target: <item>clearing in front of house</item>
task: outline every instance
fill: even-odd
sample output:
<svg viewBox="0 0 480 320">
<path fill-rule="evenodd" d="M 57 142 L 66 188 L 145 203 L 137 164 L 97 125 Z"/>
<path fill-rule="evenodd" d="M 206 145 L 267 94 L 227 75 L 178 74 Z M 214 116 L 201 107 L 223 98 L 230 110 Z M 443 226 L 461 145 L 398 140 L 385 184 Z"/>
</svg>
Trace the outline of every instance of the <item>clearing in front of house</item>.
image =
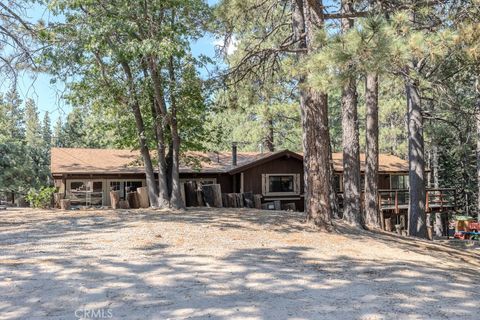
<svg viewBox="0 0 480 320">
<path fill-rule="evenodd" d="M 443 318 L 478 319 L 480 312 L 479 254 L 477 249 L 461 250 L 385 234 L 353 231 L 342 225 L 337 226 L 338 233 L 329 234 L 321 233 L 302 223 L 303 214 L 299 213 L 237 209 L 217 209 L 191 208 L 185 212 L 144 210 L 58 211 L 9 209 L 0 213 L 0 319 L 34 318 L 39 319 L 72 319 L 95 315 L 110 316 L 115 319 L 180 319 L 187 318 L 246 319 L 281 319 L 285 318 L 306 319 L 439 319 Z"/>
</svg>

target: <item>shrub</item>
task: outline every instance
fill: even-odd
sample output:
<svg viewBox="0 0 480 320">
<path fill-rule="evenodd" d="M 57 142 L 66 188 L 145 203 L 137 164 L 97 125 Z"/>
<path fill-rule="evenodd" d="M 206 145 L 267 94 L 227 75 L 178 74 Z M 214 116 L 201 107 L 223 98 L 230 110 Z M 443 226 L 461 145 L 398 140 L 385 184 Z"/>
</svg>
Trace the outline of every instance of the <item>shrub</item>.
<svg viewBox="0 0 480 320">
<path fill-rule="evenodd" d="M 38 190 L 39 191 L 32 189 L 30 190 L 27 195 L 25 199 L 30 203 L 31 207 L 36 208 L 49 208 L 51 204 L 53 195 L 56 191 L 56 187 L 43 187 Z"/>
</svg>

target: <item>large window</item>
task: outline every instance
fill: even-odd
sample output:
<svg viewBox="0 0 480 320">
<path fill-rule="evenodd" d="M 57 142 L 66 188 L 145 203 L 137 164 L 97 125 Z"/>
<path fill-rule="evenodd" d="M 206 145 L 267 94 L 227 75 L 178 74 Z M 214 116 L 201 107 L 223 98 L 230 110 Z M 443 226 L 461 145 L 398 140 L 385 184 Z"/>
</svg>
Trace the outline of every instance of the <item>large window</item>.
<svg viewBox="0 0 480 320">
<path fill-rule="evenodd" d="M 285 176 L 270 176 L 269 179 L 269 186 L 268 191 L 272 193 L 289 192 L 294 192 L 294 176 L 292 175 L 289 175 Z"/>
<path fill-rule="evenodd" d="M 199 191 L 200 190 L 203 185 L 217 184 L 216 178 L 187 178 L 185 179 L 180 179 L 180 183 L 183 185 L 188 182 L 195 182 Z"/>
<path fill-rule="evenodd" d="M 408 176 L 404 175 L 392 175 L 390 176 L 391 184 L 391 189 L 407 189 L 409 188 L 408 181 Z"/>
<path fill-rule="evenodd" d="M 126 180 L 125 185 L 126 192 L 133 192 L 137 190 L 137 189 L 142 187 L 142 181 L 127 181 Z"/>
<path fill-rule="evenodd" d="M 133 192 L 137 190 L 139 188 L 143 186 L 143 182 L 140 180 L 130 180 L 128 181 L 110 181 L 110 191 L 118 191 L 121 199 L 125 199 L 128 192 Z"/>
<path fill-rule="evenodd" d="M 279 195 L 300 195 L 300 174 L 264 174 L 262 183 L 263 189 L 263 194 L 272 196 Z"/>
<path fill-rule="evenodd" d="M 85 181 L 69 181 L 69 187 L 67 190 L 68 196 L 70 199 L 72 205 L 91 206 L 101 206 L 103 203 L 103 182 L 101 181 L 83 180 Z"/>
<path fill-rule="evenodd" d="M 73 181 L 72 180 L 70 189 L 72 192 L 81 191 L 86 191 L 87 189 L 87 184 L 83 181 Z"/>
</svg>

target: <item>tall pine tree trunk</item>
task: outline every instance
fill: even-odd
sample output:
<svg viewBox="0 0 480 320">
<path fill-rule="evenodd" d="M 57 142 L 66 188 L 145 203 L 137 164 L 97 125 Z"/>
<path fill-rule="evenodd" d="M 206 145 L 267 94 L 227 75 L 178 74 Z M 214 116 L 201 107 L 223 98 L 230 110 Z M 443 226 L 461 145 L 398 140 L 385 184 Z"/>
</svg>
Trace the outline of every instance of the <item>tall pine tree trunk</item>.
<svg viewBox="0 0 480 320">
<path fill-rule="evenodd" d="M 354 76 L 350 75 L 343 86 L 342 91 L 342 133 L 344 178 L 344 211 L 343 216 L 345 221 L 357 227 L 363 227 L 363 221 L 361 211 L 361 202 L 360 198 L 361 194 L 360 179 L 360 157 L 359 134 L 357 106 L 356 80 Z M 353 0 L 344 0 L 342 3 L 342 14 L 353 14 Z M 346 34 L 353 26 L 353 19 L 342 18 L 342 31 Z M 345 70 L 351 74 L 351 66 L 347 66 Z"/>
<path fill-rule="evenodd" d="M 274 136 L 274 127 L 273 120 L 271 114 L 269 114 L 266 122 L 267 130 L 268 130 L 266 140 L 265 138 L 265 143 L 267 148 L 270 152 L 274 152 L 275 151 Z"/>
<path fill-rule="evenodd" d="M 328 127 L 328 103 L 326 94 L 315 90 L 307 86 L 305 76 L 299 76 L 299 84 L 302 126 L 302 136 L 304 156 L 305 200 L 305 209 L 307 220 L 312 222 L 319 227 L 325 230 L 331 230 L 330 179 L 330 166 L 329 145 L 330 141 Z M 311 5 L 318 6 L 323 10 L 321 1 L 293 0 L 292 25 L 295 38 L 298 44 L 298 48 L 305 50 L 296 54 L 300 60 L 313 50 L 313 43 L 315 36 L 315 27 L 323 27 L 323 20 L 314 11 Z"/>
<path fill-rule="evenodd" d="M 378 75 L 375 73 L 368 73 L 366 79 L 366 94 L 365 94 L 367 114 L 366 115 L 366 152 L 365 175 L 365 219 L 366 225 L 375 228 L 380 228 L 379 217 L 378 180 L 379 154 L 379 146 L 378 137 L 379 133 L 378 114 Z"/>
<path fill-rule="evenodd" d="M 157 142 L 158 171 L 158 188 L 159 192 L 158 199 L 158 207 L 163 208 L 168 208 L 169 204 L 169 198 L 167 184 L 167 179 L 166 162 L 165 151 L 166 153 L 165 143 L 164 124 L 163 117 L 158 111 L 158 106 L 155 106 L 157 103 L 156 99 L 152 104 L 152 114 L 154 119 L 154 123 L 155 135 Z"/>
<path fill-rule="evenodd" d="M 122 62 L 121 64 L 127 79 L 129 99 L 129 104 L 134 116 L 136 125 L 141 154 L 144 162 L 147 186 L 150 202 L 154 207 L 158 200 L 158 190 L 155 181 L 155 177 L 152 163 L 147 141 L 145 128 L 143 118 L 141 112 L 134 81 L 130 67 L 127 62 Z"/>
<path fill-rule="evenodd" d="M 158 169 L 158 187 L 159 191 L 158 200 L 158 206 L 161 208 L 165 208 L 169 206 L 169 196 L 167 184 L 168 179 L 166 167 L 165 153 L 166 151 L 165 134 L 165 130 L 167 114 L 163 84 L 161 80 L 156 61 L 153 57 L 150 57 L 149 64 L 150 77 L 151 77 L 154 90 L 155 102 L 153 105 L 154 109 L 152 111 L 154 115 L 154 123 L 157 141 Z"/>
<path fill-rule="evenodd" d="M 408 143 L 409 165 L 409 183 L 410 187 L 409 194 L 409 212 L 408 227 L 409 235 L 417 237 L 426 238 L 426 226 L 425 203 L 426 199 L 425 178 L 425 160 L 424 147 L 423 124 L 423 117 L 421 105 L 421 100 L 417 81 L 410 78 L 408 68 L 405 73 L 405 81 L 408 111 Z"/>
<path fill-rule="evenodd" d="M 332 218 L 337 219 L 341 219 L 339 203 L 338 198 L 337 191 L 335 188 L 335 172 L 334 168 L 332 150 L 332 146 L 330 142 L 329 145 L 329 149 L 330 171 L 330 199 L 332 215 Z"/>
<path fill-rule="evenodd" d="M 431 175 L 433 182 L 433 188 L 438 190 L 439 186 L 439 173 L 438 168 L 439 170 L 438 153 L 438 148 L 435 142 L 434 143 L 432 147 L 431 162 Z M 443 228 L 442 217 L 440 212 L 436 212 L 435 215 L 434 231 L 435 235 L 441 237 L 443 234 Z"/>
<path fill-rule="evenodd" d="M 477 195 L 477 221 L 479 221 L 480 223 L 480 79 L 477 79 L 476 86 L 477 101 L 476 102 L 476 121 L 477 141 Z"/>
<path fill-rule="evenodd" d="M 185 207 L 182 199 L 181 192 L 181 187 L 179 175 L 179 169 L 180 165 L 179 161 L 180 155 L 180 138 L 178 129 L 177 116 L 177 103 L 176 96 L 177 92 L 176 87 L 176 80 L 175 73 L 174 58 L 170 55 L 169 65 L 168 70 L 169 68 L 170 86 L 171 118 L 170 124 L 172 139 L 172 149 L 173 153 L 172 158 L 172 191 L 170 201 L 172 208 L 178 209 L 182 209 Z"/>
<path fill-rule="evenodd" d="M 324 124 L 328 115 L 325 106 L 327 102 L 327 96 L 312 89 L 308 89 L 301 92 L 302 117 L 304 158 L 304 173 L 306 177 L 306 204 L 307 220 L 311 221 L 316 225 L 326 229 L 330 229 L 332 213 L 331 212 L 331 190 L 329 154 L 328 155 L 329 148 L 325 145 L 323 141 L 327 136 L 328 127 Z"/>
</svg>

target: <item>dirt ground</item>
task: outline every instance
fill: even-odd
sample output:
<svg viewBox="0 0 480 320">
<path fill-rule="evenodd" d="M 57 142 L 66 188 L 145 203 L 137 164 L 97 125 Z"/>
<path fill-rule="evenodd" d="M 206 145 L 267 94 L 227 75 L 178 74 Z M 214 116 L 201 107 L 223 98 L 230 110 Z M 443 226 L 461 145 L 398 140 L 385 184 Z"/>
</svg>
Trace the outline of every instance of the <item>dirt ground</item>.
<svg viewBox="0 0 480 320">
<path fill-rule="evenodd" d="M 0 212 L 0 319 L 77 319 L 81 318 L 142 319 L 450 319 L 480 319 L 480 250 L 473 248 L 462 250 L 385 234 L 354 231 L 343 225 L 337 225 L 337 234 L 320 233 L 302 222 L 303 214 L 243 209 L 225 209 L 221 210 L 193 208 L 183 212 L 145 210 L 57 211 L 12 209 Z"/>
</svg>

